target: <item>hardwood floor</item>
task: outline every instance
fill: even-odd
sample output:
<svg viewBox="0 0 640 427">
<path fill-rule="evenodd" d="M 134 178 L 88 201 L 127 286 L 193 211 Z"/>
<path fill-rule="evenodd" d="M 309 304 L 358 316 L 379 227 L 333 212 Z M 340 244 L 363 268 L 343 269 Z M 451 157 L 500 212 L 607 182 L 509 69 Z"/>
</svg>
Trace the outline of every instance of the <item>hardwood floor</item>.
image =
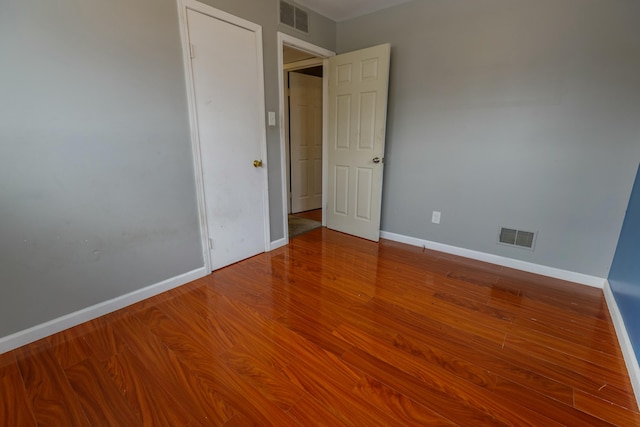
<svg viewBox="0 0 640 427">
<path fill-rule="evenodd" d="M 383 240 L 377 244 L 319 228 L 292 240 L 289 246 L 235 264 L 182 287 L 0 356 L 0 423 L 5 426 L 224 426 L 269 425 L 383 426 L 402 425 L 629 426 L 640 425 L 638 409 L 601 290 Z"/>
<path fill-rule="evenodd" d="M 320 222 L 322 222 L 322 209 L 316 209 L 314 210 L 306 211 L 293 214 L 293 215 L 304 218 L 309 219 Z"/>
</svg>

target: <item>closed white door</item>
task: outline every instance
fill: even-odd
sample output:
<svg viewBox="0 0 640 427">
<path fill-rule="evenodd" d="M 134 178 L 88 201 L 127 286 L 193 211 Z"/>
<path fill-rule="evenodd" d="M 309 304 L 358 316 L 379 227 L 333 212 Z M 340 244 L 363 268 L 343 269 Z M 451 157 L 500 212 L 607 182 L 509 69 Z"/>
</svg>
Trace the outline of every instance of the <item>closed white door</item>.
<svg viewBox="0 0 640 427">
<path fill-rule="evenodd" d="M 320 209 L 322 205 L 322 78 L 295 72 L 289 72 L 290 132 L 291 168 L 291 209 L 293 213 L 316 209 Z"/>
<path fill-rule="evenodd" d="M 379 240 L 387 104 L 390 50 L 390 44 L 385 44 L 329 58 L 328 139 L 327 227 L 332 229 L 375 241 Z"/>
<path fill-rule="evenodd" d="M 203 181 L 207 228 L 209 237 L 212 271 L 265 251 L 268 234 L 268 212 L 266 208 L 266 170 L 259 165 L 255 168 L 254 160 L 265 162 L 264 92 L 262 80 L 262 45 L 260 27 L 252 25 L 248 29 L 237 19 L 231 22 L 224 15 L 220 18 L 187 8 L 187 21 L 189 42 L 191 46 L 191 60 Z"/>
</svg>

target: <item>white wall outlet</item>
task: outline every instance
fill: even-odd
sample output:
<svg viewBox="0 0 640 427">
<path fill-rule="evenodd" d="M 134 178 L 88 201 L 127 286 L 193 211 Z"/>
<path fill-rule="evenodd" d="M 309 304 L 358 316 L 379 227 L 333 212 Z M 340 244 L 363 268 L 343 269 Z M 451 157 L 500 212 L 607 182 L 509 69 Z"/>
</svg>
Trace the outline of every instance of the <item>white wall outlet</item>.
<svg viewBox="0 0 640 427">
<path fill-rule="evenodd" d="M 441 223 L 440 222 L 441 216 L 441 212 L 437 211 L 433 211 L 432 214 L 432 220 L 431 218 L 432 223 L 437 224 Z"/>
<path fill-rule="evenodd" d="M 269 111 L 268 114 L 268 126 L 272 126 L 270 127 L 276 126 L 276 116 L 275 112 Z"/>
</svg>

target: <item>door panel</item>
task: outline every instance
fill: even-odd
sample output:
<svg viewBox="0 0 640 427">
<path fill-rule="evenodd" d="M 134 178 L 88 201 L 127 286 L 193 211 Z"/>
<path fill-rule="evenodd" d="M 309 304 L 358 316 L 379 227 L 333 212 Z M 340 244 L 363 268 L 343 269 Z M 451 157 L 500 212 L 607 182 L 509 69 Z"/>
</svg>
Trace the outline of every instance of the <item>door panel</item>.
<svg viewBox="0 0 640 427">
<path fill-rule="evenodd" d="M 390 45 L 386 44 L 329 58 L 329 73 L 328 164 L 327 227 L 336 230 L 375 241 L 379 241 L 382 186 L 390 52 Z"/>
<path fill-rule="evenodd" d="M 350 147 L 350 139 L 351 135 L 350 131 L 351 117 L 351 95 L 343 95 L 336 98 L 336 126 L 335 149 L 337 151 L 341 150 L 348 151 Z"/>
<path fill-rule="evenodd" d="M 374 172 L 372 168 L 367 168 L 359 167 L 357 169 L 356 184 L 356 196 L 355 217 L 362 220 L 370 221 L 371 219 L 372 204 L 373 178 Z"/>
<path fill-rule="evenodd" d="M 320 209 L 322 205 L 322 78 L 299 73 L 291 72 L 289 76 L 290 94 L 290 137 L 291 159 L 291 212 L 295 213 L 315 209 Z"/>
<path fill-rule="evenodd" d="M 266 222 L 264 195 L 266 173 L 264 169 L 254 167 L 253 162 L 262 158 L 262 146 L 264 139 L 264 96 L 261 81 L 261 64 L 258 60 L 262 47 L 258 33 L 187 8 L 187 18 L 189 41 L 192 47 L 192 72 L 197 118 L 197 129 L 200 145 L 208 233 L 211 240 L 211 257 L 213 270 L 217 269 L 265 251 Z"/>
<path fill-rule="evenodd" d="M 358 149 L 371 151 L 374 147 L 375 129 L 376 100 L 377 94 L 375 92 L 361 94 L 359 111 L 360 113 L 359 121 L 360 133 L 360 137 L 358 140 Z"/>
<path fill-rule="evenodd" d="M 348 214 L 349 182 L 349 167 L 337 165 L 335 166 L 334 183 L 335 181 L 334 195 L 334 208 L 335 214 L 346 216 Z"/>
</svg>

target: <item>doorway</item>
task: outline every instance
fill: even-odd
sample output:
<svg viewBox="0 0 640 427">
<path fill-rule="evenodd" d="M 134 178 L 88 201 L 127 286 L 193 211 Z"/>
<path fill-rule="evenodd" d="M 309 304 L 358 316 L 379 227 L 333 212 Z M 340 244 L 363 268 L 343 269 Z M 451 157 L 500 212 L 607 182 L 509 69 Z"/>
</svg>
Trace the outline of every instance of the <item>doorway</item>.
<svg viewBox="0 0 640 427">
<path fill-rule="evenodd" d="M 291 238 L 320 227 L 322 223 L 322 106 L 322 80 L 323 74 L 321 58 L 285 45 L 283 49 L 283 61 L 285 88 L 285 135 L 287 136 L 288 154 L 287 172 L 289 179 L 288 187 L 289 191 L 288 231 Z"/>
<path fill-rule="evenodd" d="M 278 37 L 280 51 L 281 83 L 281 122 L 283 189 L 283 197 L 285 239 L 284 244 L 292 237 L 320 227 L 323 223 L 324 187 L 323 175 L 325 150 L 323 140 L 325 84 L 324 79 L 324 59 L 334 55 L 334 53 L 280 33 Z"/>
<path fill-rule="evenodd" d="M 282 76 L 280 80 L 281 156 L 283 190 L 282 197 L 284 213 L 290 212 L 289 180 L 288 169 L 289 164 L 287 138 L 288 126 L 285 113 L 284 70 L 284 46 L 323 58 L 322 149 L 322 226 L 377 242 L 380 236 L 380 222 L 389 73 L 391 47 L 388 43 L 338 55 L 334 53 L 278 32 L 279 59 L 278 64 Z M 271 247 L 278 247 L 289 243 L 288 215 L 283 214 L 285 238 Z"/>
</svg>

